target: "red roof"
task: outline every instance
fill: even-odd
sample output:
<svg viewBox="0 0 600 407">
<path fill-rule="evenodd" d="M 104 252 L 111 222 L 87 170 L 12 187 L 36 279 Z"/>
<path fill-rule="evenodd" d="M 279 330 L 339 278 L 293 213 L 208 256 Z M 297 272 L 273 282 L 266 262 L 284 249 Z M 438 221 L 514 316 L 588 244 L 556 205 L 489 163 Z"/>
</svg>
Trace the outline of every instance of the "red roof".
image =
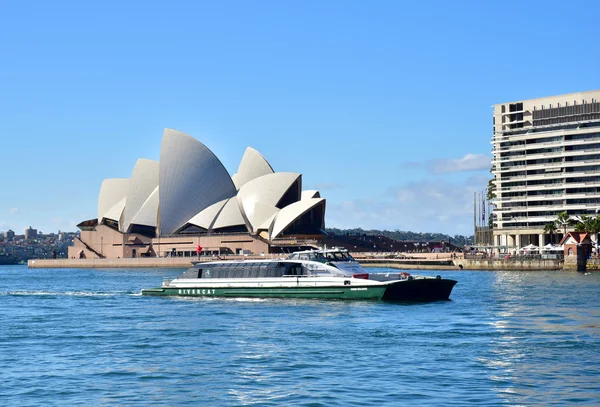
<svg viewBox="0 0 600 407">
<path fill-rule="evenodd" d="M 589 233 L 583 232 L 568 232 L 561 240 L 559 244 L 559 245 L 563 245 L 566 240 L 570 237 L 574 239 L 577 244 L 583 244 L 586 239 L 591 241 L 591 239 Z"/>
</svg>

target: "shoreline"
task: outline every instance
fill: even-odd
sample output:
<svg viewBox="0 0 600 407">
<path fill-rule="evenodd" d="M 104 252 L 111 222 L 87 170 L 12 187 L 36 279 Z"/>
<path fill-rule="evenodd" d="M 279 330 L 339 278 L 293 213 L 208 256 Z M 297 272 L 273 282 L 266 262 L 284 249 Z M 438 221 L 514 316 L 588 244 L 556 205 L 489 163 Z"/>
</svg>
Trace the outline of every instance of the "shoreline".
<svg viewBox="0 0 600 407">
<path fill-rule="evenodd" d="M 563 261 L 551 260 L 516 260 L 494 259 L 465 259 L 461 257 L 453 259 L 448 255 L 443 257 L 433 254 L 422 254 L 418 257 L 390 258 L 384 258 L 380 256 L 366 255 L 357 253 L 355 258 L 364 268 L 388 268 L 408 270 L 516 270 L 526 271 L 563 270 Z M 190 268 L 192 263 L 225 260 L 260 260 L 282 258 L 282 255 L 271 255 L 204 257 L 129 258 L 117 259 L 33 259 L 28 261 L 27 266 L 32 269 L 41 268 L 173 268 Z"/>
<path fill-rule="evenodd" d="M 41 268 L 187 268 L 191 267 L 193 262 L 228 260 L 258 260 L 279 258 L 281 256 L 273 255 L 267 255 L 263 256 L 229 256 L 200 258 L 196 257 L 156 258 L 136 258 L 114 259 L 33 259 L 28 261 L 27 266 L 32 269 Z M 366 258 L 358 258 L 357 260 L 364 268 L 371 268 L 375 267 L 416 270 L 420 269 L 427 270 L 456 270 L 460 268 L 449 259 L 428 259 L 424 258 L 414 259 L 388 259 Z"/>
</svg>

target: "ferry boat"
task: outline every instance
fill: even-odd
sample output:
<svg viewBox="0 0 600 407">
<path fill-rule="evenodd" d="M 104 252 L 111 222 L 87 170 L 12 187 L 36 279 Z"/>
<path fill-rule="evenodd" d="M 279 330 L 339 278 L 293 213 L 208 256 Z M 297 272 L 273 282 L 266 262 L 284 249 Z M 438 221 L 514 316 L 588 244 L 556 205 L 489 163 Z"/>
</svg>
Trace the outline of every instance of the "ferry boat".
<svg viewBox="0 0 600 407">
<path fill-rule="evenodd" d="M 270 298 L 274 297 L 328 299 L 364 299 L 390 301 L 429 301 L 448 300 L 456 281 L 439 277 L 412 276 L 407 273 L 368 273 L 354 260 L 349 258 L 330 261 L 321 250 L 294 253 L 286 259 L 198 262 L 178 278 L 164 280 L 160 288 L 142 289 L 142 295 L 157 296 L 224 297 L 249 297 Z"/>
</svg>

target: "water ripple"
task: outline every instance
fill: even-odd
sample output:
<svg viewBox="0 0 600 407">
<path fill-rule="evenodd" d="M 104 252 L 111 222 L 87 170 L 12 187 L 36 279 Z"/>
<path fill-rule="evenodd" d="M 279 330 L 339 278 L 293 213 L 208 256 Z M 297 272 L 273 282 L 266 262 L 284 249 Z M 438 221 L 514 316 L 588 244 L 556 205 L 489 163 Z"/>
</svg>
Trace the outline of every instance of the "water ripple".
<svg viewBox="0 0 600 407">
<path fill-rule="evenodd" d="M 36 270 L 35 279 L 26 267 L 0 267 L 0 359 L 3 381 L 0 393 L 4 405 L 82 405 L 363 406 L 435 405 L 454 406 L 529 406 L 600 405 L 600 391 L 596 383 L 600 373 L 600 310 L 595 306 L 600 298 L 600 276 L 550 272 L 508 272 L 448 271 L 443 275 L 459 280 L 450 301 L 430 304 L 391 304 L 387 303 L 272 299 L 166 298 L 141 297 L 140 289 L 158 285 L 163 275 L 177 276 L 180 270 Z"/>
</svg>

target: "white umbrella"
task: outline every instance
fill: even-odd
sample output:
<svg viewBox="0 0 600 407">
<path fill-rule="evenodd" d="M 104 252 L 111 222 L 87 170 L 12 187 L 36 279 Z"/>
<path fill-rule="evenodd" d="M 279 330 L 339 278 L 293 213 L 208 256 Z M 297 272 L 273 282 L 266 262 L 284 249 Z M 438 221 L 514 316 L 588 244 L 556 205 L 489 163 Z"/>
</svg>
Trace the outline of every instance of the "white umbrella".
<svg viewBox="0 0 600 407">
<path fill-rule="evenodd" d="M 520 251 L 528 252 L 531 251 L 536 251 L 540 249 L 536 246 L 532 244 L 529 245 L 521 248 Z"/>
<path fill-rule="evenodd" d="M 561 246 L 555 245 L 551 243 L 550 243 L 546 245 L 541 249 L 545 252 L 558 251 L 563 250 Z"/>
</svg>

